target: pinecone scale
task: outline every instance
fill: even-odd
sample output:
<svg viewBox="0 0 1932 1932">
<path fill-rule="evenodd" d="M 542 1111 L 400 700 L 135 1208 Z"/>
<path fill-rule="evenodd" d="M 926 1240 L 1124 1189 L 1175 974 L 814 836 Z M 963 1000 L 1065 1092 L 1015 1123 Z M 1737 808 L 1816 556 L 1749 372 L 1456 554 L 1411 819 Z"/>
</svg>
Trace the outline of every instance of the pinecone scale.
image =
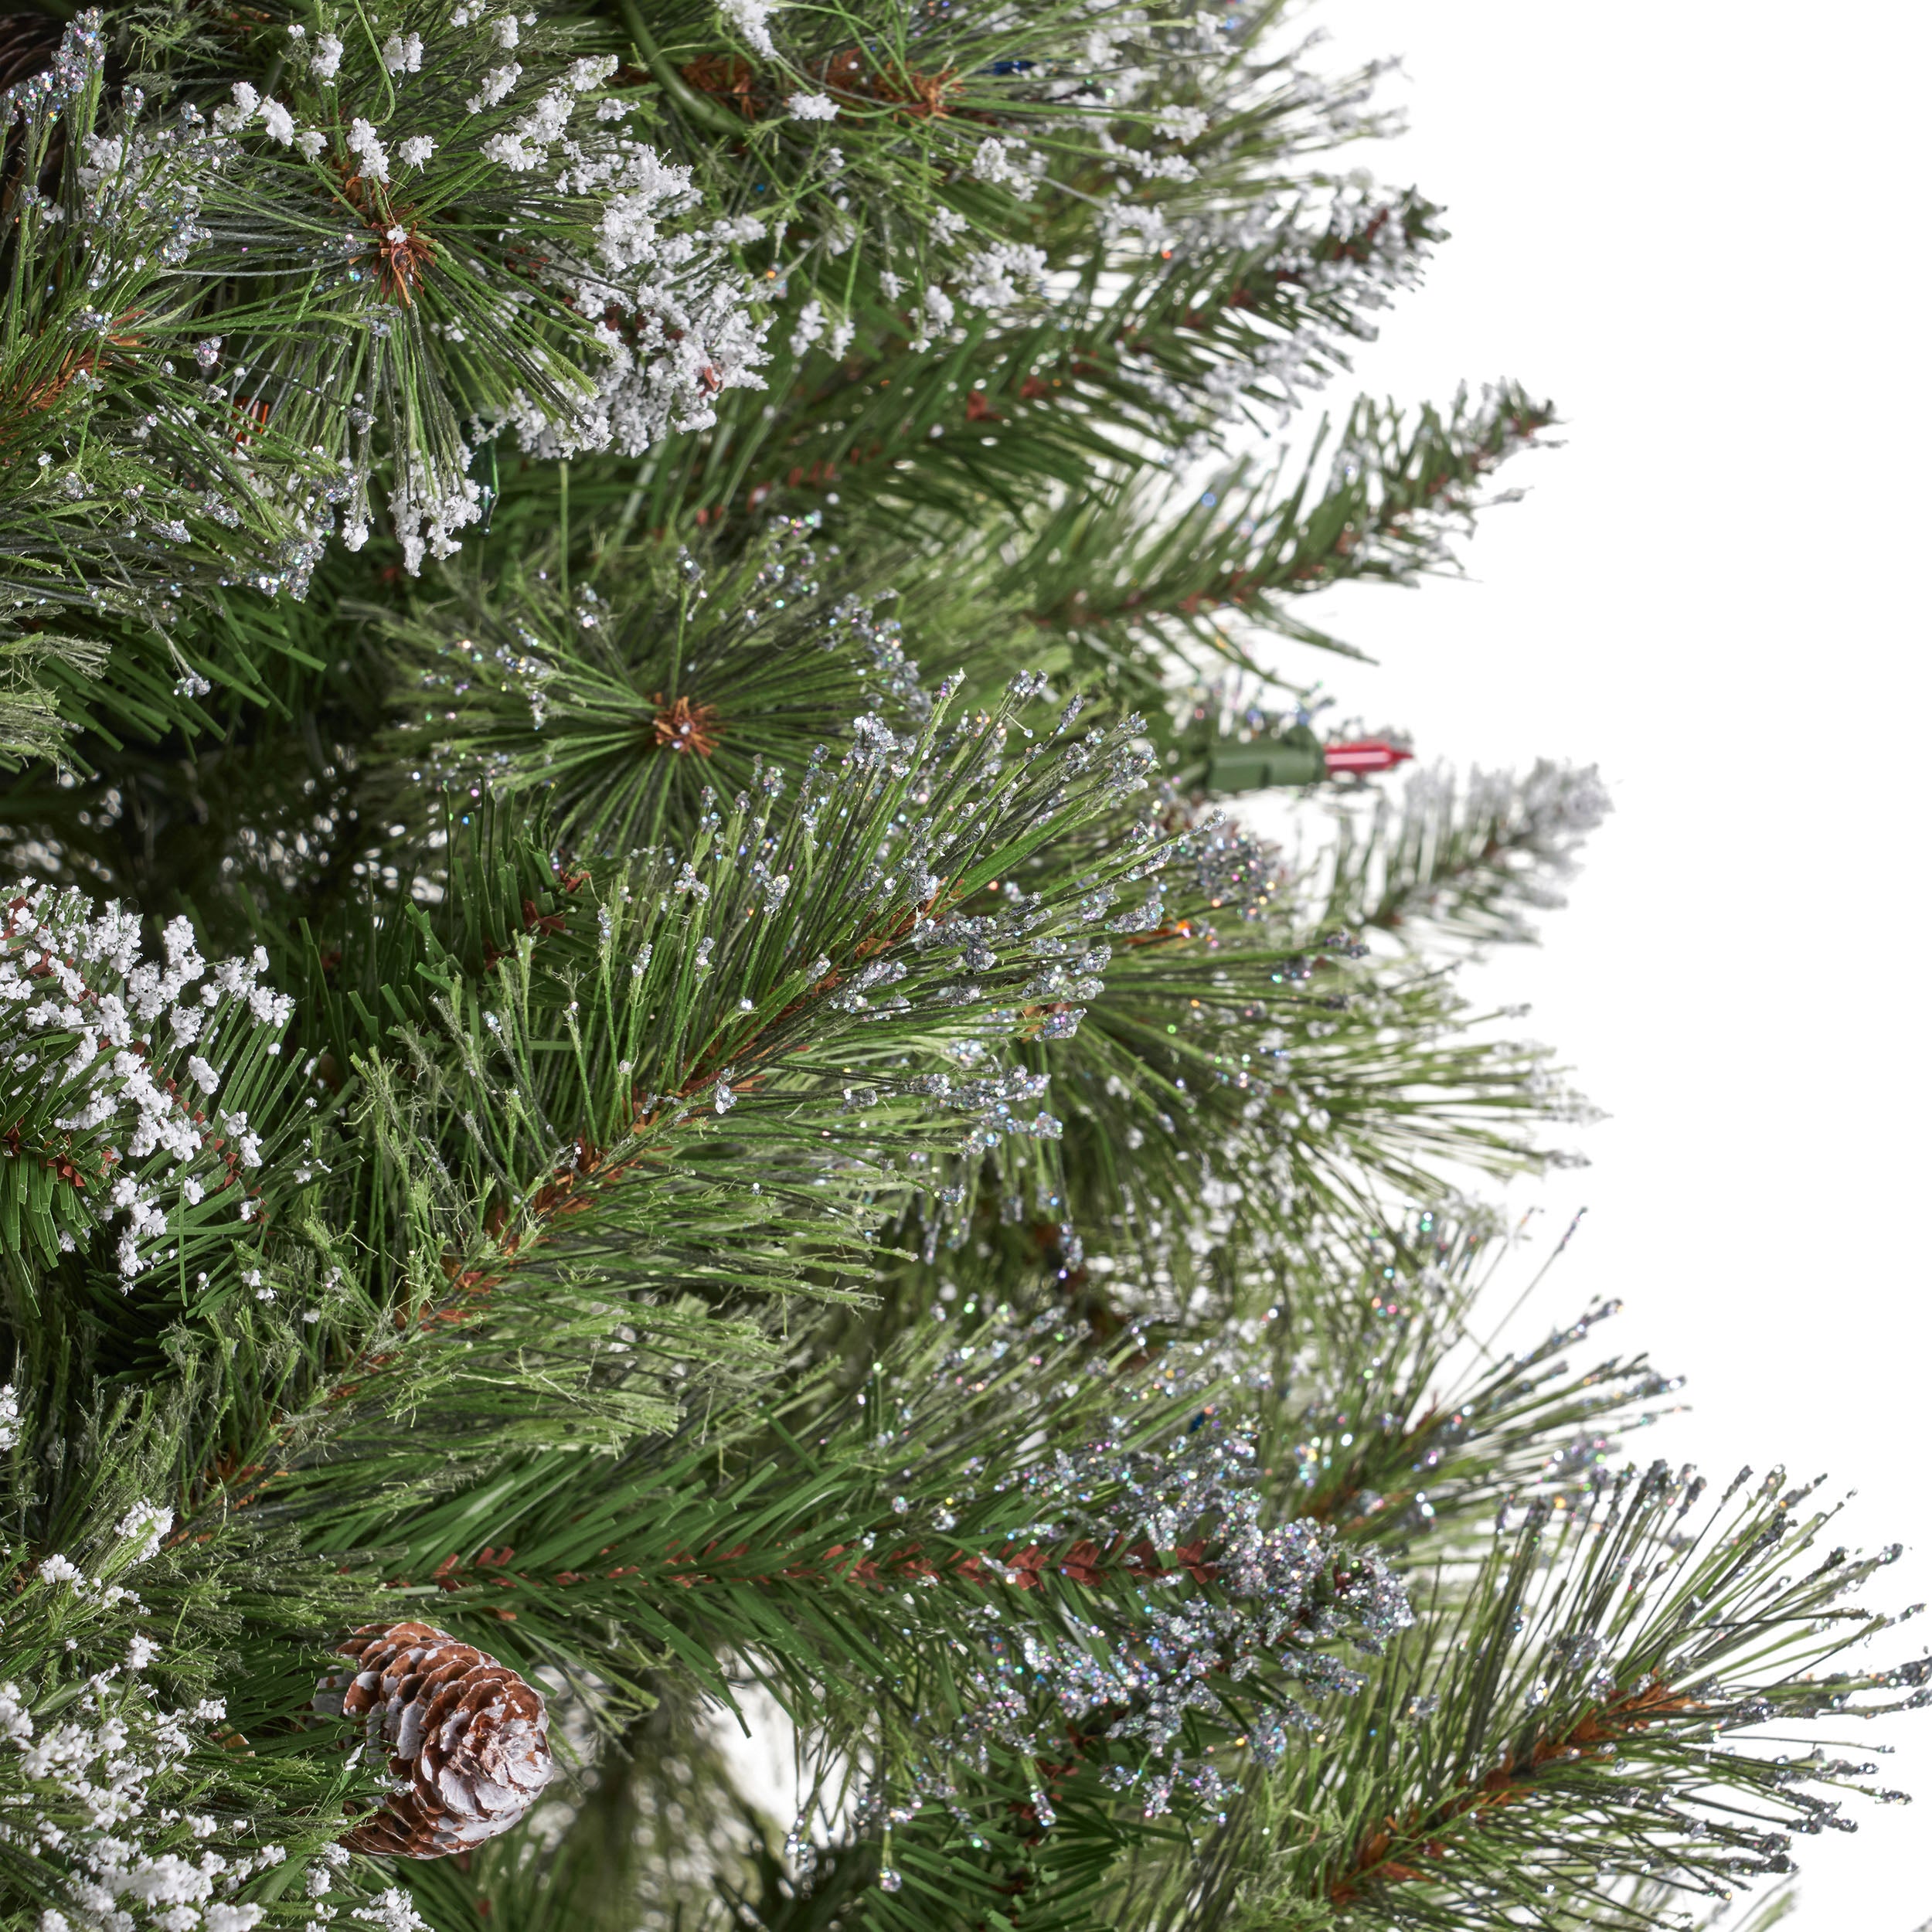
<svg viewBox="0 0 1932 1932">
<path fill-rule="evenodd" d="M 321 1679 L 312 1704 L 318 1713 L 362 1719 L 371 1744 L 386 1747 L 396 1786 L 384 1808 L 362 1820 L 342 1842 L 352 1851 L 385 1855 L 434 1859 L 473 1847 L 514 1827 L 548 1782 L 553 1769 L 544 1698 L 513 1670 L 449 1634 L 426 1624 L 408 1621 L 361 1628 L 338 1648 L 355 1667 Z"/>
</svg>

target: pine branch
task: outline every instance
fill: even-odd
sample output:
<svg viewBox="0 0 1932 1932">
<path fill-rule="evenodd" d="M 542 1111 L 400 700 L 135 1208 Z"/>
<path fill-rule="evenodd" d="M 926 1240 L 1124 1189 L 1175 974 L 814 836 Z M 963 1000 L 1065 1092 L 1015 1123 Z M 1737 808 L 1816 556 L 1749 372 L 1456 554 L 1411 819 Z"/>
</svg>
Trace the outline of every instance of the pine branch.
<svg viewBox="0 0 1932 1932">
<path fill-rule="evenodd" d="M 1369 811 L 1346 807 L 1335 812 L 1335 842 L 1323 858 L 1318 888 L 1325 896 L 1323 919 L 1345 927 L 1385 930 L 1409 938 L 1444 938 L 1468 944 L 1534 942 L 1532 914 L 1562 906 L 1559 886 L 1576 872 L 1577 849 L 1611 808 L 1593 768 L 1580 770 L 1543 763 L 1522 778 L 1476 772 L 1461 792 L 1448 773 L 1430 774 L 1411 781 L 1399 806 L 1378 792 Z"/>
<path fill-rule="evenodd" d="M 1384 1580 L 1326 1539 L 1260 1539 L 1240 1502 L 1241 1452 L 1169 1372 L 1138 1380 L 1065 1379 L 1066 1342 L 1036 1325 L 1024 1353 L 992 1335 L 941 1357 L 922 1338 L 841 1406 L 809 1386 L 776 1410 L 716 1417 L 687 1444 L 637 1450 L 613 1469 L 601 1502 L 589 1508 L 553 1463 L 532 1462 L 417 1522 L 396 1587 L 444 1590 L 439 1616 L 509 1618 L 505 1641 L 526 1658 L 611 1685 L 655 1665 L 729 1696 L 716 1658 L 734 1654 L 810 1729 L 815 1752 L 865 1749 L 895 1817 L 880 1856 L 906 1863 L 907 1911 L 942 1869 L 972 1898 L 1029 1893 L 1080 1865 L 1081 1842 L 1116 1838 L 1131 1808 L 1149 1814 L 1215 1803 L 1214 1746 L 1263 1723 L 1278 1731 L 1282 1679 L 1344 1689 L 1354 1675 L 1320 1654 L 1342 1618 L 1363 1617 L 1371 1636 L 1400 1612 Z M 1050 1699 L 1015 1736 L 1012 1691 L 988 1698 L 985 1669 L 1020 1682 L 999 1661 L 1030 1627 L 1036 1669 L 1073 1719 L 1070 1762 Z M 1174 1652 L 1189 1646 L 1219 1662 L 1213 1698 L 1172 1696 L 1194 1678 Z M 1145 1655 L 1135 1675 L 1108 1670 L 1104 1645 L 1126 1641 Z M 1009 1443 L 1017 1404 L 1032 1445 L 1019 1460 L 996 1446 Z M 1287 1565 L 1257 1604 L 1254 1563 Z M 1172 1735 L 1184 1738 L 1189 1769 L 1154 1753 Z M 1271 1660 L 1291 1625 L 1305 1658 Z"/>
<path fill-rule="evenodd" d="M 813 53 L 790 49 L 814 23 L 800 15 L 777 26 L 795 80 L 837 113 L 827 135 L 780 112 L 786 83 L 716 46 L 709 20 L 690 14 L 651 27 L 674 139 L 696 88 L 706 131 L 683 151 L 750 218 L 791 217 L 770 265 L 780 313 L 771 336 L 773 407 L 721 394 L 713 432 L 646 461 L 638 481 L 654 526 L 754 509 L 774 495 L 802 507 L 829 492 L 848 515 L 881 495 L 887 516 L 916 505 L 978 525 L 988 499 L 1018 505 L 1056 483 L 1083 488 L 1103 470 L 1197 430 L 1211 437 L 1233 406 L 1268 411 L 1346 362 L 1345 349 L 1433 240 L 1432 212 L 1416 199 L 1362 195 L 1317 172 L 1284 179 L 1283 165 L 1387 127 L 1362 113 L 1376 70 L 1318 81 L 1297 49 L 1277 60 L 1257 56 L 1273 10 L 1210 46 L 1182 15 L 1090 16 L 1051 6 L 992 33 L 964 15 L 923 22 L 915 43 L 889 9 L 842 50 L 842 25 Z M 1105 42 L 1151 86 L 1143 102 L 1102 97 L 1100 74 L 1070 80 Z M 988 153 L 1030 153 L 1035 179 L 1014 199 Z M 755 152 L 768 202 L 745 196 L 740 155 Z M 1027 296 L 1038 268 L 1056 274 L 1051 307 Z M 742 141 L 713 138 L 736 119 Z"/>
<path fill-rule="evenodd" d="M 1872 1709 L 1869 1699 L 1920 1682 L 1925 1666 L 1818 1676 L 1816 1669 L 1886 1622 L 1845 1602 L 1887 1560 L 1830 1553 L 1801 1577 L 1778 1573 L 1811 1547 L 1830 1515 L 1798 1516 L 1804 1489 L 1781 1497 L 1781 1478 L 1680 1532 L 1702 1485 L 1658 1466 L 1600 1481 L 1572 1512 L 1532 1505 L 1521 1529 L 1500 1536 L 1451 1618 L 1423 1617 L 1408 1659 L 1344 1725 L 1328 1758 L 1299 1764 L 1258 1814 L 1298 1828 L 1276 1832 L 1265 1879 L 1246 1861 L 1178 1868 L 1162 1927 L 1216 1924 L 1218 1900 L 1250 1887 L 1250 1898 L 1328 1906 L 1361 1922 L 1458 1928 L 1492 1924 L 1499 1903 L 1541 1924 L 1652 1927 L 1659 1885 L 1680 1900 L 1726 1896 L 1733 1884 L 1787 1869 L 1788 1832 L 1828 1826 L 1867 1767 L 1828 1757 L 1829 1743 L 1799 1758 L 1790 1726 Z"/>
<path fill-rule="evenodd" d="M 1021 862 L 1054 828 L 1076 828 L 1138 783 L 1143 767 L 1120 733 L 999 767 L 1008 718 L 998 713 L 941 738 L 937 716 L 918 744 L 871 735 L 839 768 L 811 774 L 797 808 L 774 817 L 771 794 L 713 818 L 685 855 L 641 857 L 598 883 L 575 873 L 559 882 L 532 840 L 504 855 L 485 814 L 471 835 L 454 827 L 441 889 L 458 923 L 440 937 L 420 912 L 377 925 L 360 959 L 336 964 L 311 1067 L 325 1086 L 355 1073 L 331 1109 L 347 1141 L 319 1137 L 304 1179 L 272 1212 L 294 1236 L 284 1265 L 340 1291 L 306 1343 L 321 1389 L 310 1422 L 275 1426 L 293 1444 L 338 1406 L 378 1429 L 448 1378 L 446 1454 L 469 1427 L 486 1455 L 505 1440 L 501 1403 L 537 1399 L 539 1439 L 565 1440 L 581 1428 L 649 1427 L 648 1411 L 614 1389 L 597 1424 L 583 1337 L 636 1316 L 655 1294 L 693 1293 L 725 1312 L 745 1295 L 828 1292 L 876 1209 L 886 1161 L 957 1144 L 946 1081 L 901 1070 L 862 1089 L 850 1083 L 855 1053 L 900 1063 L 941 1024 L 999 1026 L 1028 969 L 1019 961 L 958 989 L 956 960 L 975 942 L 949 916 L 991 873 Z M 400 1266 L 376 1269 L 322 1230 L 361 1229 L 379 1251 L 393 1243 Z M 1096 917 L 1070 891 L 1046 916 L 1067 931 Z M 560 1413 L 529 1351 L 557 1355 L 558 1388 L 577 1390 Z M 951 1105 L 971 1115 L 1002 1106 L 1004 1095 L 966 1090 Z M 1099 883 L 1148 862 L 1133 846 L 1100 869 Z M 250 1492 L 267 1450 L 235 1445 Z M 332 974 L 311 944 L 306 983 L 319 991 Z M 325 1372 L 339 1336 L 368 1335 Z M 769 916 L 793 893 L 800 916 L 781 924 Z M 653 1338 L 676 1359 L 688 1352 L 668 1329 Z"/>
<path fill-rule="evenodd" d="M 149 661 L 165 669 L 148 702 L 170 719 L 184 715 L 179 698 L 205 681 L 165 634 L 184 611 L 207 606 L 227 582 L 284 578 L 304 548 L 315 465 L 309 454 L 259 423 L 209 403 L 172 358 L 188 359 L 192 290 L 181 271 L 181 196 L 165 150 L 157 150 L 138 180 L 101 182 L 82 163 L 82 148 L 104 111 L 98 28 L 70 29 L 51 73 L 19 85 L 9 104 L 22 114 L 13 172 L 0 202 L 9 220 L 0 262 L 9 294 L 0 344 L 0 643 L 9 668 L 10 733 L 0 740 L 0 762 L 62 754 L 68 730 L 87 716 L 88 683 L 102 671 L 108 625 L 150 635 Z"/>
<path fill-rule="evenodd" d="M 12 1823 L 0 1843 L 0 1917 L 9 1927 L 38 1927 L 129 1889 L 134 1875 L 195 1872 L 206 1896 L 271 1901 L 332 1845 L 345 1808 L 370 1802 L 378 1781 L 345 1753 L 325 1748 L 291 1716 L 306 1706 L 332 1621 L 366 1607 L 369 1590 L 302 1557 L 287 1538 L 229 1529 L 188 1539 L 171 1535 L 172 1511 L 156 1500 L 179 1453 L 180 1405 L 126 1394 L 63 1426 L 58 1407 L 8 1388 L 0 1435 L 0 1495 L 7 1521 L 0 1576 L 9 1602 L 0 1793 Z"/>
<path fill-rule="evenodd" d="M 1042 528 L 1024 567 L 1039 624 L 1090 636 L 1098 645 L 1141 629 L 1253 668 L 1220 628 L 1235 620 L 1329 649 L 1342 647 L 1295 614 L 1291 600 L 1337 581 L 1366 577 L 1403 583 L 1453 567 L 1452 532 L 1471 526 L 1486 478 L 1503 461 L 1529 445 L 1553 419 L 1549 408 L 1508 384 L 1487 391 L 1473 407 L 1463 392 L 1445 415 L 1425 406 L 1411 420 L 1393 406 L 1357 400 L 1321 485 L 1317 484 L 1325 426 L 1300 478 L 1284 492 L 1279 478 L 1237 468 L 1175 515 L 1163 517 L 1145 484 L 1066 505 Z"/>
<path fill-rule="evenodd" d="M 1068 264 L 1075 284 L 1045 314 L 1007 327 L 982 315 L 927 339 L 918 318 L 883 294 L 861 307 L 859 283 L 840 302 L 864 331 L 832 372 L 810 349 L 777 359 L 770 386 L 785 398 L 776 414 L 735 405 L 716 434 L 682 455 L 682 471 L 649 472 L 652 520 L 666 523 L 695 507 L 707 520 L 775 503 L 815 508 L 836 494 L 842 518 L 920 516 L 935 530 L 979 525 L 989 499 L 1021 515 L 1039 510 L 1060 492 L 1150 468 L 1154 452 L 1192 437 L 1216 444 L 1236 403 L 1251 397 L 1254 409 L 1346 366 L 1335 339 L 1357 333 L 1346 270 L 1356 243 L 1324 223 L 1356 221 L 1371 239 L 1360 258 L 1397 279 L 1434 233 L 1427 206 L 1411 202 L 1356 214 L 1287 213 L 1277 230 L 1223 240 L 1212 223 L 1193 246 L 1122 260 L 1098 249 Z M 1398 455 L 1378 414 L 1363 404 L 1352 422 L 1352 451 L 1372 450 L 1380 468 L 1411 469 L 1366 527 L 1386 553 L 1419 554 L 1424 517 L 1467 510 L 1468 457 L 1447 454 L 1434 419 Z M 1037 230 L 1047 260 L 1094 244 L 1085 196 L 1075 199 L 1077 226 Z M 1304 583 L 1327 579 L 1336 569 L 1312 551 L 1294 560 Z M 1389 566 L 1372 543 L 1348 573 Z M 1339 528 L 1316 532 L 1321 549 L 1352 547 Z M 1376 250 L 1393 247 L 1402 267 L 1383 268 Z"/>
<path fill-rule="evenodd" d="M 1418 1201 L 1437 1196 L 1455 1167 L 1505 1172 L 1543 1159 L 1525 1129 L 1573 1109 L 1533 1050 L 1468 1037 L 1463 1009 L 1439 974 L 1359 968 L 1344 934 L 1299 940 L 1274 906 L 1273 856 L 1239 832 L 1216 828 L 1211 818 L 1182 835 L 1182 875 L 1104 970 L 1063 1076 L 1072 1134 L 1063 1157 L 1075 1221 L 1095 1230 L 1125 1223 L 1150 1264 L 1175 1230 L 1198 1223 L 1203 1206 L 1224 1206 L 1250 1225 L 1283 1233 L 1338 1211 L 1372 1214 L 1378 1192 Z"/>
<path fill-rule="evenodd" d="M 417 717 L 380 748 L 393 782 L 376 810 L 396 838 L 420 838 L 435 788 L 490 786 L 499 798 L 539 796 L 561 848 L 582 855 L 636 852 L 692 822 L 707 788 L 725 796 L 757 787 L 764 770 L 796 769 L 866 712 L 915 728 L 930 715 L 932 700 L 904 651 L 889 592 L 866 598 L 851 588 L 821 587 L 821 554 L 804 523 L 777 526 L 738 558 L 699 557 L 668 545 L 598 549 L 589 570 L 568 573 L 551 552 L 519 559 L 495 580 L 462 583 L 451 600 L 385 625 L 402 655 L 397 681 L 413 700 Z"/>
</svg>

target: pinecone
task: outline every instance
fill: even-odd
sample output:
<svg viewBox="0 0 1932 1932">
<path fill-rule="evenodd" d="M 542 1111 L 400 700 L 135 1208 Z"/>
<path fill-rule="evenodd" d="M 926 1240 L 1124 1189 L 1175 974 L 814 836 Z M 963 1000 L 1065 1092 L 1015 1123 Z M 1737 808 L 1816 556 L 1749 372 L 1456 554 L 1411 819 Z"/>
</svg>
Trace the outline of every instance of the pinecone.
<svg viewBox="0 0 1932 1932">
<path fill-rule="evenodd" d="M 369 1742 L 389 1746 L 391 1771 L 402 1783 L 382 1810 L 362 1820 L 342 1841 L 352 1851 L 430 1859 L 466 1849 L 510 1829 L 548 1782 L 553 1769 L 543 1696 L 508 1667 L 440 1630 L 417 1621 L 361 1628 L 338 1648 L 356 1667 L 320 1679 L 311 1707 L 319 1713 L 365 1719 Z"/>
</svg>

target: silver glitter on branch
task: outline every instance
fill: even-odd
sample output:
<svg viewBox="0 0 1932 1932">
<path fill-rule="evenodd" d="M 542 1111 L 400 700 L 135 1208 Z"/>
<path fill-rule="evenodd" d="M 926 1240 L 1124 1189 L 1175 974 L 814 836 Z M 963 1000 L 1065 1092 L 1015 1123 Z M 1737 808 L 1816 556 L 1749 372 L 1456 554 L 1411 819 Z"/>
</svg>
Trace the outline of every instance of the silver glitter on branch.
<svg viewBox="0 0 1932 1932">
<path fill-rule="evenodd" d="M 1104 1440 L 1053 1458 L 1002 1489 L 1032 1520 L 1026 1543 L 992 1561 L 992 1574 L 1010 1587 L 1032 1592 L 1057 1579 L 1056 1628 L 1026 1629 L 991 1602 L 980 1612 L 985 1660 L 964 1672 L 968 1706 L 906 1781 L 916 1800 L 956 1804 L 961 1771 L 987 1773 L 994 1759 L 1059 1766 L 1063 1779 L 1093 1766 L 1105 1788 L 1133 1796 L 1146 1816 L 1220 1811 L 1237 1789 L 1230 1774 L 1244 1760 L 1265 1769 L 1318 1721 L 1300 1699 L 1355 1695 L 1366 1677 L 1332 1654 L 1338 1641 L 1374 1653 L 1414 1621 L 1405 1592 L 1378 1556 L 1349 1550 L 1325 1525 L 1270 1522 L 1252 1440 L 1205 1410 L 1163 1451 Z M 948 1359 L 955 1374 L 1001 1345 L 978 1340 Z M 1049 1777 L 1037 1790 L 1033 1808 L 1043 1829 L 1053 1821 Z M 1230 1747 L 1230 1712 L 1239 1712 L 1243 1734 Z"/>
<path fill-rule="evenodd" d="M 117 1248 L 124 1292 L 155 1260 L 172 1226 L 223 1196 L 243 1224 L 255 1217 L 252 1174 L 264 1162 L 260 1135 L 221 1095 L 228 1068 L 260 1044 L 274 1056 L 293 1002 L 258 981 L 267 956 L 206 964 L 185 917 L 166 928 L 163 961 L 140 959 L 138 920 L 113 904 L 100 911 L 80 892 L 22 883 L 0 909 L 0 1061 L 13 1077 L 5 1146 L 16 1162 L 33 1159 L 56 1177 L 45 1236 L 64 1252 L 76 1247 L 88 1220 L 127 1219 Z"/>
</svg>

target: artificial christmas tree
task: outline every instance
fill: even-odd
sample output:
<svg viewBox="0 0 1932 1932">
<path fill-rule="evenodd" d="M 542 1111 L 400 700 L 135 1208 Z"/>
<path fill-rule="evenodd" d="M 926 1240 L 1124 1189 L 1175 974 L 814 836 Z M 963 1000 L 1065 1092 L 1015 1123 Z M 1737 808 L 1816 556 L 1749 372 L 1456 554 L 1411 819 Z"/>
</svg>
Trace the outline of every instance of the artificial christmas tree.
<svg viewBox="0 0 1932 1932">
<path fill-rule="evenodd" d="M 1280 648 L 1346 652 L 1301 614 L 1325 584 L 1428 573 L 1551 411 L 1511 386 L 1410 415 L 1363 402 L 1292 477 L 1243 456 L 1242 437 L 1333 375 L 1439 236 L 1436 210 L 1336 161 L 1377 119 L 1366 74 L 1323 77 L 1274 12 L 647 5 L 139 5 L 9 26 L 0 617 L 7 628 L 0 988 L 9 1577 L 0 1723 L 0 1909 L 9 1927 L 1654 1927 L 1771 1872 L 1870 1775 L 1808 1723 L 1920 1701 L 1923 1666 L 1835 1662 L 1887 1621 L 1855 1595 L 1884 1558 L 1804 1553 L 1830 1520 L 1800 1487 L 1625 1464 L 1618 1443 L 1672 1386 L 1640 1359 L 1568 1366 L 1607 1307 L 1526 1352 L 1476 1347 L 1471 1309 L 1508 1246 L 1480 1182 L 1559 1160 L 1543 1137 L 1581 1103 L 1455 990 L 1457 950 L 1526 937 L 1604 803 L 1588 773 L 1386 787 L 1405 744 L 1318 723 Z M 794 1819 L 733 1781 L 719 1728 L 741 1717 L 786 1730 L 803 1798 Z M 1290 783 L 1309 840 L 1292 864 L 1226 817 L 1215 795 Z"/>
</svg>

